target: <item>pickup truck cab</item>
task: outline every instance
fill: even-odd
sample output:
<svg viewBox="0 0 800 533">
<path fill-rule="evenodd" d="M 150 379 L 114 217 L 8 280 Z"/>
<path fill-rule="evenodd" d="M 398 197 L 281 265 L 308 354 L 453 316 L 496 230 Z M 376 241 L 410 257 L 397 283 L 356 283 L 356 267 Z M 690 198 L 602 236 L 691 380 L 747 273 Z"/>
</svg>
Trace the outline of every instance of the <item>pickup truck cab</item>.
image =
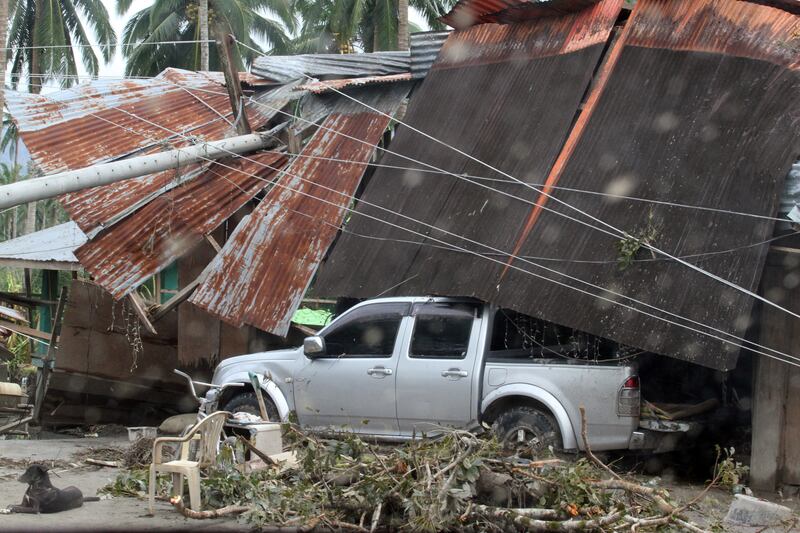
<svg viewBox="0 0 800 533">
<path fill-rule="evenodd" d="M 594 450 L 634 449 L 644 447 L 649 440 L 639 427 L 640 393 L 636 367 L 616 361 L 604 364 L 564 356 L 552 357 L 546 350 L 535 357 L 520 345 L 518 332 L 511 332 L 511 343 L 503 309 L 466 299 L 427 297 L 370 299 L 351 308 L 297 348 L 251 354 L 225 359 L 216 369 L 211 383 L 222 387 L 208 392 L 206 408 L 258 413 L 258 404 L 252 389 L 224 386 L 235 383 L 249 384 L 248 372 L 258 374 L 271 419 L 287 420 L 292 411 L 301 426 L 321 432 L 348 430 L 379 440 L 401 441 L 435 433 L 443 427 L 474 428 L 483 423 L 490 425 L 507 444 L 574 450 L 583 449 L 580 407 L 584 407 L 589 442 Z"/>
</svg>

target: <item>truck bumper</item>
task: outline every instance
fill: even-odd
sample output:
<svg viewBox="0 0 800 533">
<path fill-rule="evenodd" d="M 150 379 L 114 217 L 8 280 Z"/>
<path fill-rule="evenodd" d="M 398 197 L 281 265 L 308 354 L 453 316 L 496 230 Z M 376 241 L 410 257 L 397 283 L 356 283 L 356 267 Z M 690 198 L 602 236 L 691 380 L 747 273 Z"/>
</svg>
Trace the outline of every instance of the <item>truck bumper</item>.
<svg viewBox="0 0 800 533">
<path fill-rule="evenodd" d="M 634 450 L 646 450 L 652 453 L 664 453 L 673 451 L 691 443 L 702 430 L 702 425 L 696 422 L 676 421 L 668 421 L 653 419 L 641 419 L 638 430 L 633 432 L 630 440 L 629 449 Z"/>
</svg>

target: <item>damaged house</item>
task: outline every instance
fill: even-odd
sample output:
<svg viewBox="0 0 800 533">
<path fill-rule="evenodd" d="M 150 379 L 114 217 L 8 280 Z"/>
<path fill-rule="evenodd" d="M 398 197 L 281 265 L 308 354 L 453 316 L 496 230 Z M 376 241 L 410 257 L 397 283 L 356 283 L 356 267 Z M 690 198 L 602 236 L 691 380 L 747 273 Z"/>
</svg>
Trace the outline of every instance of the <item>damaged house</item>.
<svg viewBox="0 0 800 533">
<path fill-rule="evenodd" d="M 444 19 L 455 31 L 415 35 L 409 52 L 258 58 L 250 74 L 240 76 L 244 112 L 253 131 L 269 132 L 264 148 L 248 155 L 192 162 L 177 168 L 62 196 L 72 232 L 79 231 L 65 263 L 82 267 L 93 279 L 72 283 L 51 388 L 67 392 L 78 419 L 85 410 L 79 396 L 112 397 L 117 404 L 94 405 L 97 421 L 155 389 L 165 398 L 176 395 L 171 368 L 212 365 L 221 358 L 263 349 L 288 336 L 295 343 L 304 336 L 290 322 L 310 286 L 315 296 L 342 298 L 433 294 L 474 297 L 519 314 L 612 342 L 627 353 L 645 353 L 676 377 L 702 367 L 719 379 L 719 399 L 753 415 L 753 485 L 800 484 L 800 397 L 796 350 L 798 245 L 794 229 L 780 221 L 793 205 L 784 201 L 800 179 L 792 165 L 800 154 L 800 9 L 791 0 L 638 0 L 632 9 L 620 0 L 554 0 L 542 3 L 463 0 Z M 97 82 L 49 95 L 7 94 L 9 110 L 32 157 L 45 175 L 230 138 L 240 129 L 222 75 L 168 70 L 152 80 Z M 135 290 L 156 275 L 169 282 L 165 299 L 148 309 Z M 128 347 L 131 334 L 141 343 L 134 356 Z M 727 376 L 745 384 L 741 396 Z"/>
</svg>

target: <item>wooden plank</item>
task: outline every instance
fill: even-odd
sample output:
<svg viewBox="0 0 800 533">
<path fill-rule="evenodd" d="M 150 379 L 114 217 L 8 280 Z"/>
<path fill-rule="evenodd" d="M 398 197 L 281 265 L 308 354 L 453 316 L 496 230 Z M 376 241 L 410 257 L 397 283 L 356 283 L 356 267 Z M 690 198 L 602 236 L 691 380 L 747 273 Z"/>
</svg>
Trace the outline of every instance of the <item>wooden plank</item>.
<svg viewBox="0 0 800 533">
<path fill-rule="evenodd" d="M 63 320 L 63 315 L 67 301 L 68 289 L 62 286 L 57 307 L 53 320 L 53 326 L 50 338 L 50 343 L 42 365 L 38 370 L 38 377 L 33 402 L 34 406 L 32 417 L 35 422 L 39 423 L 41 410 L 46 396 L 52 371 L 50 363 L 54 362 Z"/>
<path fill-rule="evenodd" d="M 0 327 L 31 337 L 45 341 L 50 341 L 50 333 L 44 332 L 40 330 L 17 324 L 16 323 L 0 319 Z"/>
<path fill-rule="evenodd" d="M 178 306 L 178 357 L 179 365 L 196 365 L 203 360 L 210 361 L 218 360 L 220 348 L 220 320 L 191 304 Z M 179 286 L 186 285 L 181 291 L 187 297 L 193 292 L 202 273 L 208 263 L 216 256 L 216 252 L 210 243 L 201 243 L 191 252 L 180 259 L 178 265 Z M 183 294 L 172 299 L 183 298 Z"/>
<path fill-rule="evenodd" d="M 206 233 L 205 238 L 208 242 L 214 249 L 217 253 L 221 252 L 222 248 L 218 242 L 216 240 L 211 234 L 207 234 Z"/>
<path fill-rule="evenodd" d="M 233 52 L 236 48 L 236 41 L 235 36 L 218 31 L 216 37 L 220 61 L 225 78 L 230 101 L 232 108 L 235 121 L 234 125 L 239 135 L 249 134 L 252 130 L 249 121 L 247 117 L 246 108 L 243 103 L 243 96 L 234 58 Z"/>
<path fill-rule="evenodd" d="M 199 285 L 200 281 L 200 276 L 193 281 L 187 285 L 187 286 L 180 290 L 164 304 L 158 307 L 156 311 L 150 316 L 150 320 L 154 323 L 158 321 L 175 308 L 189 298 Z"/>
<path fill-rule="evenodd" d="M 146 330 L 153 335 L 158 335 L 157 331 L 151 322 L 148 316 L 145 305 L 140 296 L 136 292 L 132 292 L 127 296 L 135 313 Z"/>
<path fill-rule="evenodd" d="M 790 413 L 789 405 L 792 401 L 787 395 L 789 388 L 789 376 L 797 370 L 784 363 L 761 356 L 753 356 L 758 358 L 755 364 L 755 376 L 753 394 L 751 461 L 750 483 L 753 488 L 773 491 L 779 483 L 785 482 L 781 477 L 792 472 L 797 473 L 797 468 L 787 464 L 787 451 L 794 456 L 798 451 L 798 418 L 800 414 L 800 404 L 794 403 L 794 413 Z M 794 318 L 773 308 L 761 305 L 759 316 L 759 343 L 787 353 L 795 353 L 800 339 L 800 326 Z M 767 294 L 774 300 L 781 302 L 794 312 L 800 311 L 800 289 L 787 289 L 783 281 L 792 270 L 785 260 L 787 253 L 770 251 L 762 277 L 761 294 Z M 794 437 L 795 443 L 789 442 Z M 791 450 L 786 450 L 787 444 Z"/>
<path fill-rule="evenodd" d="M 48 305 L 55 306 L 58 302 L 54 300 L 48 300 L 35 297 L 28 297 L 20 293 L 0 292 L 0 300 L 10 303 L 21 305 Z"/>
<path fill-rule="evenodd" d="M 783 466 L 781 483 L 791 485 L 800 485 L 800 369 L 795 367 L 788 370 L 785 412 L 785 422 L 783 430 Z"/>
</svg>

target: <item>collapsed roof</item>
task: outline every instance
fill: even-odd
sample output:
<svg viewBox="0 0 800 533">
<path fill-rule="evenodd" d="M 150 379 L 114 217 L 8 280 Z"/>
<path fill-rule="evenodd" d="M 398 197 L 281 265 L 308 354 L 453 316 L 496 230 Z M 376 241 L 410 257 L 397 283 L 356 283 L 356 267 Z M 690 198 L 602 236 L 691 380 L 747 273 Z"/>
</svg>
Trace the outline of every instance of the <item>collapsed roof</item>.
<svg viewBox="0 0 800 533">
<path fill-rule="evenodd" d="M 673 260 L 632 255 L 630 266 L 620 269 L 620 247 L 648 235 L 658 247 L 751 291 L 756 289 L 767 247 L 742 245 L 742 235 L 755 242 L 771 236 L 784 176 L 798 153 L 798 16 L 775 2 L 639 0 L 620 32 L 622 0 L 463 0 L 443 19 L 458 29 L 412 36 L 410 52 L 259 58 L 241 83 L 249 91 L 245 108 L 253 128 L 283 130 L 275 147 L 252 155 L 195 165 L 68 195 L 60 199 L 87 241 L 74 254 L 104 288 L 119 299 L 194 247 L 219 225 L 255 198 L 259 204 L 239 224 L 196 282 L 193 304 L 234 325 L 249 324 L 281 336 L 326 254 L 314 286 L 318 295 L 372 297 L 382 294 L 439 294 L 471 296 L 625 344 L 720 369 L 732 368 L 738 351 L 720 339 L 744 335 L 753 299 Z M 9 109 L 35 161 L 46 174 L 233 135 L 232 116 L 222 76 L 169 69 L 154 79 L 97 82 L 49 95 L 7 94 Z M 413 89 L 408 112 L 389 149 L 363 190 L 362 179 L 391 116 Z"/>
<path fill-rule="evenodd" d="M 622 1 L 559 2 L 577 8 L 561 13 L 515 13 L 514 2 L 464 1 L 447 18 L 468 9 L 463 29 L 452 33 L 408 108 L 407 128 L 400 128 L 391 148 L 404 157 L 387 156 L 368 184 L 350 223 L 318 275 L 316 294 L 362 297 L 427 293 L 477 297 L 517 311 L 643 349 L 724 370 L 735 366 L 738 340 L 747 330 L 754 297 L 720 282 L 720 277 L 750 291 L 756 291 L 768 246 L 742 246 L 771 237 L 784 177 L 800 151 L 797 123 L 800 112 L 800 17 L 786 11 L 749 2 L 710 0 L 639 0 L 618 37 L 613 29 Z M 702 273 L 661 254 L 632 254 L 627 269 L 619 265 L 625 244 L 638 250 L 642 239 L 707 271 Z M 539 8 L 520 1 L 518 9 Z M 482 24 L 497 19 L 509 24 Z"/>
</svg>

